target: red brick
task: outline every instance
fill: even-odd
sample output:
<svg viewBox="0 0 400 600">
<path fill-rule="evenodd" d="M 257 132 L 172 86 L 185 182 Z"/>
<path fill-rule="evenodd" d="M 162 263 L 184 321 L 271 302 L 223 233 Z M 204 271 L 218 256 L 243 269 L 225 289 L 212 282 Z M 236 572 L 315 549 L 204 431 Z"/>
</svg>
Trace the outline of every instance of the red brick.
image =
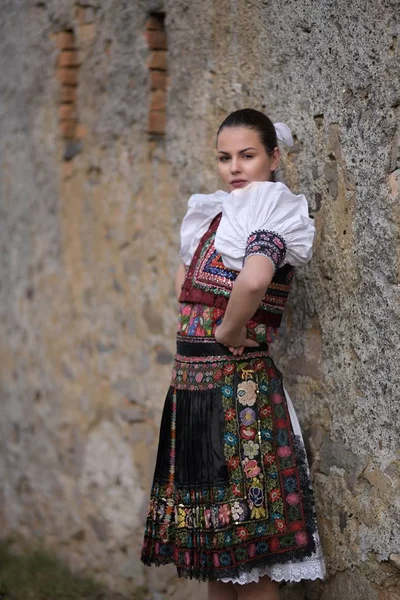
<svg viewBox="0 0 400 600">
<path fill-rule="evenodd" d="M 64 50 L 60 53 L 58 60 L 58 67 L 77 67 L 79 64 L 79 59 L 78 52 L 74 50 L 70 51 Z"/>
<path fill-rule="evenodd" d="M 59 108 L 59 119 L 61 120 L 65 120 L 72 119 L 76 117 L 76 109 L 74 105 L 72 104 L 62 104 Z"/>
<path fill-rule="evenodd" d="M 165 90 L 166 89 L 167 81 L 167 76 L 165 72 L 155 71 L 150 71 L 150 82 L 151 88 L 152 90 L 157 89 L 161 89 Z"/>
<path fill-rule="evenodd" d="M 149 113 L 148 126 L 148 132 L 151 133 L 163 134 L 165 132 L 166 122 L 166 115 L 165 111 L 152 111 Z"/>
<path fill-rule="evenodd" d="M 150 49 L 154 49 L 167 50 L 167 37 L 165 31 L 154 31 L 148 30 L 145 35 Z"/>
<path fill-rule="evenodd" d="M 77 75 L 78 71 L 77 69 L 61 68 L 56 68 L 56 76 L 58 81 L 63 84 L 70 85 L 78 85 L 78 79 Z"/>
<path fill-rule="evenodd" d="M 150 16 L 146 23 L 146 29 L 149 30 L 163 30 L 163 24 L 162 19 L 157 18 L 156 16 Z"/>
<path fill-rule="evenodd" d="M 76 40 L 75 35 L 71 32 L 66 31 L 62 31 L 56 35 L 56 41 L 58 48 L 62 49 L 63 50 L 72 50 L 76 48 Z"/>
<path fill-rule="evenodd" d="M 150 111 L 157 111 L 164 110 L 165 112 L 166 102 L 166 93 L 163 89 L 158 89 L 151 92 L 150 107 Z"/>
<path fill-rule="evenodd" d="M 61 121 L 59 125 L 61 134 L 64 138 L 71 139 L 75 137 L 76 124 L 76 120 L 63 120 L 65 121 Z"/>
<path fill-rule="evenodd" d="M 60 90 L 60 100 L 62 103 L 71 102 L 71 103 L 76 102 L 77 98 L 77 92 L 76 87 L 66 86 L 62 86 Z"/>
<path fill-rule="evenodd" d="M 76 128 L 75 135 L 76 139 L 81 139 L 87 136 L 87 128 L 83 123 L 79 123 Z"/>
<path fill-rule="evenodd" d="M 167 52 L 165 51 L 153 51 L 151 54 L 149 62 L 149 67 L 150 69 L 154 69 L 166 71 L 167 69 Z"/>
</svg>

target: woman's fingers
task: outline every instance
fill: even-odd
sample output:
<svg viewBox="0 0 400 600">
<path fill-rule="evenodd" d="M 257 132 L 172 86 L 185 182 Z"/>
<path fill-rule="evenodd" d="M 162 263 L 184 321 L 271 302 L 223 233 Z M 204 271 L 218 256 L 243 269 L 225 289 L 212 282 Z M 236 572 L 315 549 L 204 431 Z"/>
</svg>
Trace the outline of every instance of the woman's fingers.
<svg viewBox="0 0 400 600">
<path fill-rule="evenodd" d="M 246 337 L 244 344 L 244 346 L 249 347 L 258 347 L 260 344 L 254 340 L 247 338 Z"/>
<path fill-rule="evenodd" d="M 232 353 L 232 354 L 237 355 L 242 355 L 242 354 L 244 350 L 245 346 L 240 346 L 236 347 L 230 346 L 229 349 Z"/>
</svg>

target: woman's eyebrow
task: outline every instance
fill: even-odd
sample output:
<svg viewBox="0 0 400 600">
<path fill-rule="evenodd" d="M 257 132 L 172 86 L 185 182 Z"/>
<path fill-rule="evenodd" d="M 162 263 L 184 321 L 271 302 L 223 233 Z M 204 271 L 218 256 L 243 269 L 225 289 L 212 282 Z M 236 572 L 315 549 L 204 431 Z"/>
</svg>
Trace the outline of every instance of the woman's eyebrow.
<svg viewBox="0 0 400 600">
<path fill-rule="evenodd" d="M 247 147 L 247 148 L 240 150 L 239 153 L 242 153 L 248 150 L 257 150 L 256 148 L 252 147 Z M 225 151 L 220 150 L 217 152 L 228 155 L 229 153 Z"/>
</svg>

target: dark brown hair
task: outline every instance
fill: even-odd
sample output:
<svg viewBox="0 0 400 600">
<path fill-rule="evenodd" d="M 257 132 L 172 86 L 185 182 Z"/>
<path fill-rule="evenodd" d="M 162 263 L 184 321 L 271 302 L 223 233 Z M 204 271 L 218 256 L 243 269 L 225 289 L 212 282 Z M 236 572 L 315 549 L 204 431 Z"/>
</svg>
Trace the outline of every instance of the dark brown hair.
<svg viewBox="0 0 400 600">
<path fill-rule="evenodd" d="M 275 128 L 271 120 L 263 113 L 257 110 L 249 108 L 245 108 L 232 112 L 221 124 L 217 133 L 217 138 L 222 130 L 228 127 L 245 127 L 257 131 L 258 134 L 267 154 L 272 154 L 276 146 L 277 148 L 277 136 Z"/>
</svg>

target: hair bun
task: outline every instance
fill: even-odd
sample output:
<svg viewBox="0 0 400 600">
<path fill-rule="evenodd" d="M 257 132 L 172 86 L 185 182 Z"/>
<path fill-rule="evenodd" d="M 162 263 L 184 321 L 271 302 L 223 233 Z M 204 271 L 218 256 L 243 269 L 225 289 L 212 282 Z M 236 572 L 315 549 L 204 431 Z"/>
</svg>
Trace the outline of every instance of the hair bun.
<svg viewBox="0 0 400 600">
<path fill-rule="evenodd" d="M 294 142 L 292 134 L 290 128 L 284 123 L 274 123 L 274 125 L 276 132 L 278 141 L 279 141 L 283 142 L 286 146 L 290 147 L 294 147 Z"/>
</svg>

